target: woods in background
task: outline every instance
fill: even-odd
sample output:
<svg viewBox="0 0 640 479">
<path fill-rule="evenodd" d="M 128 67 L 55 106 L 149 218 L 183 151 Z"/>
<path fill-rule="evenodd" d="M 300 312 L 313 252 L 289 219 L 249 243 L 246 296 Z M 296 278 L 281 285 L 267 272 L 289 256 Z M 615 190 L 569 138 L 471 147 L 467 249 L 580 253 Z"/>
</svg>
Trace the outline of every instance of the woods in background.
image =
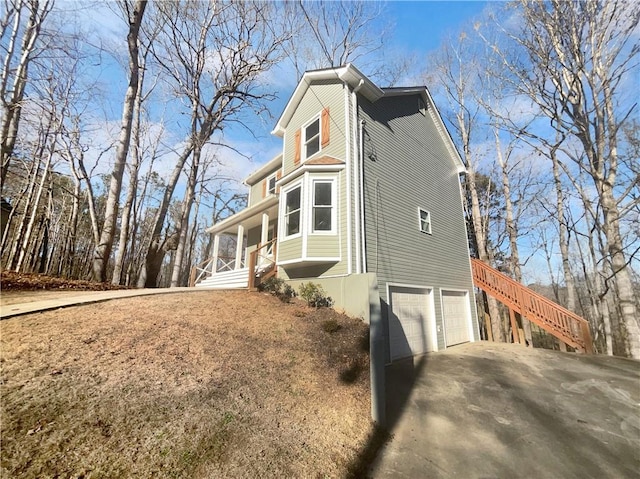
<svg viewBox="0 0 640 479">
<path fill-rule="evenodd" d="M 51 0 L 9 0 L 0 7 L 2 122 L 0 132 L 2 207 L 2 268 L 11 270 L 150 287 L 186 285 L 191 266 L 209 257 L 210 241 L 203 229 L 245 206 L 246 195 L 224 161 L 224 151 L 234 151 L 223 132 L 235 127 L 251 135 L 251 117 L 270 123 L 270 102 L 275 96 L 266 79 L 277 65 L 286 65 L 298 78 L 306 69 L 336 66 L 352 61 L 381 85 L 422 81 L 432 90 L 467 167 L 463 182 L 472 254 L 519 280 L 548 288 L 557 302 L 589 319 L 599 352 L 640 357 L 639 253 L 640 247 L 640 125 L 637 106 L 640 6 L 631 1 L 521 1 L 491 6 L 476 22 L 442 42 L 442 47 L 424 59 L 387 53 L 381 32 L 394 28 L 384 21 L 385 5 L 374 2 L 207 2 L 126 0 L 109 5 L 121 22 L 121 37 L 85 31 L 81 8 L 60 7 Z M 505 340 L 507 332 L 497 302 L 487 301 L 493 338 Z M 106 85 L 100 64 L 106 59 L 120 67 Z M 525 320 L 525 334 L 530 340 L 532 332 Z"/>
</svg>

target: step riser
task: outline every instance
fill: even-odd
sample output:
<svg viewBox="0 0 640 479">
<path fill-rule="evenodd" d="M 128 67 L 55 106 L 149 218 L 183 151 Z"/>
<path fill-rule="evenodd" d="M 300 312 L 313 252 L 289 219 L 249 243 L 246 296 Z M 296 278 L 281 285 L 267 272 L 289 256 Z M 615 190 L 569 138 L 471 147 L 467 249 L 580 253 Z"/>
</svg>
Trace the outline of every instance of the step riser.
<svg viewBox="0 0 640 479">
<path fill-rule="evenodd" d="M 195 285 L 197 287 L 203 287 L 219 289 L 239 289 L 248 287 L 248 272 L 245 268 L 244 270 L 232 271 L 220 273 L 210 276 L 202 280 Z"/>
</svg>

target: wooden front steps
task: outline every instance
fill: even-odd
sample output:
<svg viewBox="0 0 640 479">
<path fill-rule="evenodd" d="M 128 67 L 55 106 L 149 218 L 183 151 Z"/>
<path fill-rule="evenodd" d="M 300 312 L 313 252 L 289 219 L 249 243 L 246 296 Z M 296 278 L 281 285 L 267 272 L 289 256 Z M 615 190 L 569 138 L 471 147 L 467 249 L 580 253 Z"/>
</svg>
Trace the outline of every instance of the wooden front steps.
<svg viewBox="0 0 640 479">
<path fill-rule="evenodd" d="M 514 313 L 518 313 L 523 317 L 540 327 L 566 344 L 582 352 L 593 353 L 593 346 L 588 321 L 521 284 L 478 259 L 471 258 L 474 284 L 501 302 L 509 308 L 514 335 L 514 340 L 518 341 L 518 336 Z"/>
</svg>

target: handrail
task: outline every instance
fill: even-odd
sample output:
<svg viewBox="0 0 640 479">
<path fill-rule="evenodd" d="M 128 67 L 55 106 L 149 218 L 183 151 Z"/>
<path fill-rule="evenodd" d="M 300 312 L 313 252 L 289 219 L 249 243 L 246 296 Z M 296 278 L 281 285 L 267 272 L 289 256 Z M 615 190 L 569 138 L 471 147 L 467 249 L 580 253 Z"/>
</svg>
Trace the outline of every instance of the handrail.
<svg viewBox="0 0 640 479">
<path fill-rule="evenodd" d="M 259 257 L 268 261 L 270 268 L 272 264 L 275 268 L 275 263 L 277 243 L 277 239 L 275 238 L 264 244 L 258 244 L 256 249 L 250 253 L 249 260 L 249 274 L 248 289 L 251 291 L 256 289 L 256 281 L 258 273 L 258 259 Z M 267 252 L 270 246 L 274 246 L 270 254 L 259 254 L 263 249 L 267 248 Z"/>
<path fill-rule="evenodd" d="M 211 257 L 206 260 L 193 266 L 191 270 L 189 282 L 189 287 L 194 287 L 197 282 L 198 282 L 207 271 L 207 267 L 216 259 L 213 257 Z M 200 270 L 200 274 L 196 275 L 198 270 Z"/>
<path fill-rule="evenodd" d="M 588 321 L 576 314 L 528 288 L 476 258 L 471 258 L 474 283 L 481 289 L 495 297 L 512 310 L 520 314 L 570 346 L 587 353 L 593 353 L 593 346 Z"/>
<path fill-rule="evenodd" d="M 217 258 L 211 257 L 204 261 L 193 266 L 191 270 L 189 281 L 189 287 L 195 286 L 207 273 L 214 274 L 222 272 L 235 270 L 235 256 L 219 256 Z M 209 268 L 215 259 L 216 263 L 210 270 Z M 244 261 L 241 261 L 240 268 L 244 267 Z"/>
</svg>

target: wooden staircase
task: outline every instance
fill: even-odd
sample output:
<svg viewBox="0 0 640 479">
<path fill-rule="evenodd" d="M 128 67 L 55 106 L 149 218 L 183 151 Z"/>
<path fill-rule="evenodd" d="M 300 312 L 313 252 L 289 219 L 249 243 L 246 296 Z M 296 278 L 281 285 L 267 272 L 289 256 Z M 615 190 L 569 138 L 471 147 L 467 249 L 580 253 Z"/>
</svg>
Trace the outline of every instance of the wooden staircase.
<svg viewBox="0 0 640 479">
<path fill-rule="evenodd" d="M 250 253 L 249 262 L 249 271 L 248 290 L 255 291 L 260 283 L 265 280 L 276 275 L 277 271 L 277 266 L 275 261 L 277 244 L 277 239 L 275 238 L 264 244 L 258 244 L 256 249 Z"/>
<path fill-rule="evenodd" d="M 518 342 L 518 330 L 514 313 L 518 313 L 524 318 L 537 325 L 563 342 L 579 351 L 586 353 L 593 353 L 593 346 L 588 321 L 519 283 L 511 278 L 477 259 L 471 258 L 473 278 L 475 285 L 494 297 L 509 308 L 512 326 L 514 332 L 514 341 Z"/>
</svg>

